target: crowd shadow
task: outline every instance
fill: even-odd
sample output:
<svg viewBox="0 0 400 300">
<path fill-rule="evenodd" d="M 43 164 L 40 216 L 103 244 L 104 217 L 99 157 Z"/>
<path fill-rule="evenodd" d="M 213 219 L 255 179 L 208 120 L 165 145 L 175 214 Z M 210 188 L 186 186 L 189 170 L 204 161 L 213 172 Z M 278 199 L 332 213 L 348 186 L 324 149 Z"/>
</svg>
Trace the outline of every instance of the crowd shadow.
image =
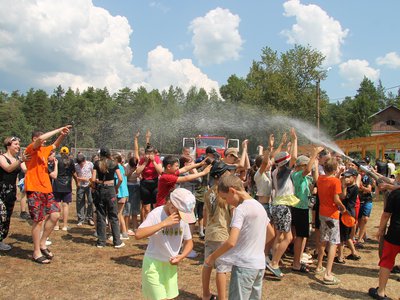
<svg viewBox="0 0 400 300">
<path fill-rule="evenodd" d="M 87 238 L 83 236 L 74 236 L 70 233 L 68 233 L 66 234 L 61 236 L 61 239 L 65 241 L 70 241 L 79 244 L 92 244 L 95 242 L 93 238 Z"/>
<path fill-rule="evenodd" d="M 21 259 L 25 260 L 28 259 L 28 260 L 32 259 L 32 255 L 33 249 L 24 249 L 18 246 L 14 245 L 13 244 L 13 248 L 9 251 L 5 252 L 2 252 L 2 256 L 7 256 Z"/>
<path fill-rule="evenodd" d="M 322 280 L 318 279 L 317 282 L 313 282 L 309 284 L 310 288 L 319 292 L 323 292 L 328 294 L 331 295 L 339 296 L 343 298 L 350 299 L 368 299 L 368 295 L 367 291 L 358 291 L 348 290 L 338 287 L 334 287 L 327 286 L 323 284 Z"/>
<path fill-rule="evenodd" d="M 135 268 L 141 268 L 142 266 L 143 260 L 142 255 L 143 257 L 144 253 L 137 253 L 135 254 L 123 256 L 111 257 L 110 259 L 116 263 L 118 264 L 127 266 Z M 136 256 L 140 256 L 140 258 L 136 258 Z"/>
<path fill-rule="evenodd" d="M 186 300 L 203 299 L 197 295 L 187 291 L 183 290 L 179 290 L 179 295 L 176 299 L 182 300 Z"/>
</svg>

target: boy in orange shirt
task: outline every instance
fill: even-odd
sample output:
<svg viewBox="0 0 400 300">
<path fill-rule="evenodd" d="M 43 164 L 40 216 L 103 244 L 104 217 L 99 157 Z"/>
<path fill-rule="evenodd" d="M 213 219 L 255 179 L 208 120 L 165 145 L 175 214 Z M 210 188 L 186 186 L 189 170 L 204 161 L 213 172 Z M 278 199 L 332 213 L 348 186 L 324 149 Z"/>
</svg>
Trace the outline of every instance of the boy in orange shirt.
<svg viewBox="0 0 400 300">
<path fill-rule="evenodd" d="M 69 132 L 70 125 L 45 133 L 36 131 L 32 133 L 32 143 L 26 148 L 25 153 L 31 158 L 26 163 L 27 169 L 25 179 L 25 191 L 26 191 L 30 215 L 33 221 L 32 228 L 32 237 L 34 246 L 34 250 L 32 258 L 34 262 L 41 264 L 48 264 L 54 256 L 50 249 L 46 247 L 46 240 L 53 230 L 59 218 L 60 207 L 54 199 L 52 188 L 48 171 L 48 158 L 52 150 L 58 147 Z M 59 133 L 61 134 L 51 146 L 45 146 L 46 140 Z M 43 222 L 48 214 L 50 216 L 45 224 L 42 236 L 40 236 Z"/>
<path fill-rule="evenodd" d="M 323 167 L 326 174 L 319 176 L 317 183 L 318 192 L 320 203 L 319 209 L 320 229 L 320 240 L 321 242 L 318 248 L 318 260 L 316 273 L 324 273 L 323 282 L 328 285 L 335 285 L 341 282 L 332 274 L 332 268 L 336 252 L 337 246 L 340 242 L 339 211 L 344 212 L 346 209 L 340 199 L 342 192 L 341 181 L 336 175 L 338 164 L 336 158 L 330 158 L 325 163 Z M 327 260 L 326 269 L 322 266 L 322 262 L 325 249 L 327 243 L 330 243 Z"/>
</svg>

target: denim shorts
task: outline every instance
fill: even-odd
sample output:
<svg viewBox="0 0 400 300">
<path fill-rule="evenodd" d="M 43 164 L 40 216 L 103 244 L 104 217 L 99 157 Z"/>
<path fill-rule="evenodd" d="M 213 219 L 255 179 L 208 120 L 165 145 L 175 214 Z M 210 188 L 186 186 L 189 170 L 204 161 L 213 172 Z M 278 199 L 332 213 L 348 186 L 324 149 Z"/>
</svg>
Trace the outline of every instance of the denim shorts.
<svg viewBox="0 0 400 300">
<path fill-rule="evenodd" d="M 127 202 L 125 204 L 123 212 L 123 216 L 135 216 L 139 214 L 140 212 L 140 187 L 139 183 L 137 184 L 128 184 L 129 197 Z"/>
<path fill-rule="evenodd" d="M 357 217 L 361 218 L 363 216 L 370 217 L 371 212 L 372 210 L 372 206 L 373 206 L 372 202 L 365 202 L 360 205 L 360 207 L 359 216 Z"/>
<path fill-rule="evenodd" d="M 229 300 L 239 300 L 243 299 L 260 300 L 262 299 L 262 285 L 265 269 L 253 269 L 235 266 L 233 266 L 231 274 L 229 292 Z"/>
</svg>

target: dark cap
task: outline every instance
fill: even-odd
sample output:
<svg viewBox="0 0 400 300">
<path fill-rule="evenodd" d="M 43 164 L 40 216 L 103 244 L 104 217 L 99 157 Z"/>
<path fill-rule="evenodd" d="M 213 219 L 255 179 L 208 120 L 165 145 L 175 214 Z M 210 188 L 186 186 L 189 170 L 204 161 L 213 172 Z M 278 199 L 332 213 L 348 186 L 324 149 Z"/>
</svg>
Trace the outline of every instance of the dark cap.
<svg viewBox="0 0 400 300">
<path fill-rule="evenodd" d="M 222 161 L 215 161 L 210 171 L 210 176 L 214 178 L 219 178 L 227 171 L 231 170 L 235 170 L 237 168 L 233 165 L 229 165 L 225 163 Z"/>
<path fill-rule="evenodd" d="M 213 154 L 217 152 L 215 148 L 211 146 L 208 146 L 205 151 L 206 154 Z"/>
<path fill-rule="evenodd" d="M 354 169 L 353 168 L 349 168 L 349 169 L 345 171 L 345 172 L 341 175 L 346 177 L 351 176 L 358 176 L 358 172 Z"/>
</svg>

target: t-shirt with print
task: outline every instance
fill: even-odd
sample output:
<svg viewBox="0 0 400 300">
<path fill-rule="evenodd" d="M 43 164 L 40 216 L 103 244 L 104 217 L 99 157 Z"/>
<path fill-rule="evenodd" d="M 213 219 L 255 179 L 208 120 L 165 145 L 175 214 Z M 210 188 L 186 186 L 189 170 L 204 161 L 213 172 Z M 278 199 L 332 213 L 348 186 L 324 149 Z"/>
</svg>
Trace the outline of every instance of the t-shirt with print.
<svg viewBox="0 0 400 300">
<path fill-rule="evenodd" d="M 339 219 L 339 213 L 337 205 L 334 202 L 334 195 L 342 194 L 341 182 L 338 178 L 330 176 L 322 175 L 318 178 L 317 184 L 319 201 L 319 212 L 320 216 L 329 217 L 335 219 Z"/>
<path fill-rule="evenodd" d="M 94 166 L 92 162 L 88 161 L 85 161 L 82 167 L 79 163 L 76 163 L 75 166 L 75 171 L 77 175 L 77 177 L 88 179 L 92 178 L 92 174 Z M 89 186 L 89 181 L 79 181 L 79 186 L 81 187 L 85 187 Z"/>
<path fill-rule="evenodd" d="M 222 260 L 228 264 L 240 267 L 254 269 L 265 269 L 265 256 L 264 252 L 266 237 L 266 231 L 269 219 L 265 210 L 261 204 L 255 199 L 244 200 L 236 209 L 235 208 L 230 228 L 238 228 L 240 231 L 236 245 L 221 257 Z"/>
<path fill-rule="evenodd" d="M 179 175 L 179 170 L 172 174 L 170 173 L 163 173 L 160 177 L 158 183 L 158 191 L 156 199 L 156 207 L 163 205 L 166 203 L 166 199 L 165 199 L 168 195 L 174 188 L 178 179 Z"/>
<path fill-rule="evenodd" d="M 154 234 L 150 236 L 145 255 L 151 258 L 162 261 L 168 262 L 170 258 L 178 255 L 183 242 L 183 240 L 188 240 L 192 239 L 190 229 L 188 224 L 181 220 L 180 223 L 167 227 L 165 227 Z M 141 228 L 149 227 L 160 223 L 168 217 L 163 205 L 152 210 L 148 215 L 143 223 L 138 227 Z"/>
<path fill-rule="evenodd" d="M 342 200 L 343 205 L 346 207 L 346 211 L 353 217 L 355 217 L 355 209 L 358 193 L 358 188 L 356 184 L 354 184 L 354 185 L 346 187 L 346 191 L 347 190 L 345 199 Z"/>
<path fill-rule="evenodd" d="M 390 193 L 387 199 L 386 205 L 384 211 L 391 214 L 390 220 L 390 224 L 387 232 L 385 236 L 385 240 L 392 244 L 400 246 L 400 194 L 400 190 L 395 190 Z"/>
<path fill-rule="evenodd" d="M 229 236 L 229 229 L 232 218 L 231 213 L 231 207 L 225 203 L 225 201 L 218 196 L 218 188 L 215 184 L 213 187 L 206 192 L 204 199 L 204 203 L 207 213 L 207 223 L 205 233 L 205 240 L 208 241 L 219 242 L 223 242 L 227 240 Z"/>
<path fill-rule="evenodd" d="M 153 180 L 157 178 L 158 178 L 159 175 L 156 169 L 155 168 L 153 161 L 149 160 L 146 165 L 141 174 L 143 180 Z M 158 164 L 162 163 L 158 155 L 154 157 L 154 162 L 156 162 Z M 145 160 L 145 158 L 141 158 L 139 162 L 139 165 L 143 165 Z"/>
<path fill-rule="evenodd" d="M 52 145 L 44 147 L 40 147 L 36 149 L 33 148 L 33 142 L 26 148 L 25 153 L 30 156 L 29 160 L 25 162 L 27 169 L 25 179 L 25 190 L 28 192 L 33 192 L 52 193 L 52 186 L 50 180 L 48 169 L 48 158 L 51 152 L 55 147 Z"/>
<path fill-rule="evenodd" d="M 271 196 L 272 189 L 272 185 L 271 172 L 264 172 L 261 174 L 258 169 L 254 176 L 254 181 L 256 185 L 257 189 L 257 191 L 256 195 L 259 196 Z"/>
<path fill-rule="evenodd" d="M 360 202 L 363 203 L 368 202 L 372 202 L 372 193 L 370 192 L 364 193 L 360 188 L 359 192 Z M 373 185 L 373 181 L 372 178 L 365 174 L 361 178 L 361 182 L 364 187 L 366 187 L 370 185 L 372 186 Z"/>
<path fill-rule="evenodd" d="M 293 182 L 295 189 L 295 196 L 301 201 L 294 207 L 301 209 L 308 209 L 308 197 L 309 197 L 311 193 L 310 188 L 310 184 L 312 183 L 313 179 L 309 176 L 303 176 L 303 171 L 298 171 L 291 174 Z"/>
<path fill-rule="evenodd" d="M 58 164 L 58 170 L 57 177 L 53 182 L 52 187 L 53 185 L 53 192 L 59 192 L 68 193 L 72 192 L 72 176 L 75 172 L 75 168 L 73 160 L 69 158 L 63 158 L 59 156 L 58 158 L 57 156 Z"/>
</svg>

